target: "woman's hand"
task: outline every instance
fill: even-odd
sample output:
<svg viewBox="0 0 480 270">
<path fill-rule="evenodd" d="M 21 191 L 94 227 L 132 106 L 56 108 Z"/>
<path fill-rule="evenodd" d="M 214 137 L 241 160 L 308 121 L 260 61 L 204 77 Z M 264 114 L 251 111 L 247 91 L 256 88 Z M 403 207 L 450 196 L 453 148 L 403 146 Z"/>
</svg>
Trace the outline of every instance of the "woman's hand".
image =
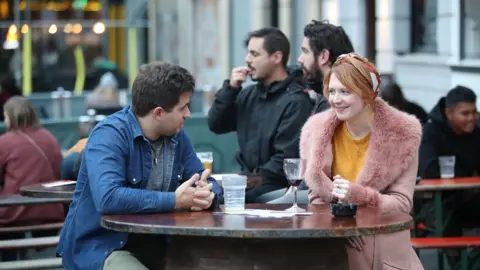
<svg viewBox="0 0 480 270">
<path fill-rule="evenodd" d="M 352 248 L 354 248 L 358 251 L 363 251 L 366 244 L 365 240 L 363 236 L 353 236 L 347 238 L 347 245 Z"/>
<path fill-rule="evenodd" d="M 350 192 L 350 181 L 344 179 L 339 175 L 337 175 L 333 177 L 334 181 L 333 182 L 333 186 L 332 195 L 336 198 L 341 201 L 347 200 Z"/>
</svg>

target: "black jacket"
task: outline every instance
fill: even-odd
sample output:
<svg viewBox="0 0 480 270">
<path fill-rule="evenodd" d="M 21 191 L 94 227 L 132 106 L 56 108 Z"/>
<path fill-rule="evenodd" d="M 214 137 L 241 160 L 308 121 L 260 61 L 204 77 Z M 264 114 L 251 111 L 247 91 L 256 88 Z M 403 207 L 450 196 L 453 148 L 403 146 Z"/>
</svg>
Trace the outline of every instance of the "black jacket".
<svg viewBox="0 0 480 270">
<path fill-rule="evenodd" d="M 428 115 L 422 107 L 415 103 L 414 102 L 406 101 L 405 103 L 405 107 L 404 111 L 417 117 L 417 118 L 423 126 L 428 120 Z"/>
<path fill-rule="evenodd" d="M 317 93 L 317 96 L 316 101 L 314 107 L 312 111 L 312 115 L 318 113 L 322 112 L 328 109 L 330 106 L 327 100 L 323 95 L 323 82 L 316 82 L 314 79 L 310 78 L 307 81 L 309 87 Z"/>
<path fill-rule="evenodd" d="M 313 105 L 308 95 L 305 84 L 301 80 L 301 73 L 294 72 L 283 81 L 274 83 L 267 87 L 261 82 L 243 89 L 237 89 L 230 87 L 228 80 L 224 82 L 223 88 L 219 90 L 208 115 L 208 124 L 211 131 L 218 134 L 236 131 L 240 150 L 236 157 L 244 173 L 257 173 L 262 176 L 263 183 L 283 187 L 288 185 L 283 169 L 283 158 L 299 158 L 299 140 L 301 128 L 310 115 Z"/>
<path fill-rule="evenodd" d="M 323 81 L 317 82 L 313 77 L 309 76 L 303 81 L 305 81 L 304 83 L 312 90 L 317 93 L 317 96 L 312 111 L 312 115 L 326 110 L 330 107 L 328 102 L 327 100 L 323 95 Z M 298 65 L 293 65 L 288 67 L 288 71 L 291 73 L 295 72 L 299 74 L 303 74 L 303 69 Z"/>
<path fill-rule="evenodd" d="M 439 156 L 455 156 L 455 177 L 468 177 L 480 172 L 480 128 L 477 126 L 472 133 L 459 135 L 454 132 L 449 123 L 444 113 L 445 107 L 445 100 L 443 97 L 429 114 L 429 119 L 423 128 L 423 133 L 419 159 L 419 175 L 423 178 L 440 178 L 440 173 L 438 159 Z"/>
</svg>

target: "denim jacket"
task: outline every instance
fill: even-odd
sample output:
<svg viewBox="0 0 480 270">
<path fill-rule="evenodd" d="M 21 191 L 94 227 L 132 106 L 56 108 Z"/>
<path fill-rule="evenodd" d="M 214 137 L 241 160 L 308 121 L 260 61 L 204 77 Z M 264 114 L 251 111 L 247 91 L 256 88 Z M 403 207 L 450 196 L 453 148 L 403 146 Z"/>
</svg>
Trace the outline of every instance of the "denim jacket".
<svg viewBox="0 0 480 270">
<path fill-rule="evenodd" d="M 100 122 L 91 133 L 85 148 L 72 202 L 60 236 L 60 241 L 56 251 L 61 258 L 66 269 L 101 269 L 106 258 L 112 251 L 123 248 L 128 238 L 128 233 L 112 231 L 101 227 L 100 222 L 102 214 L 130 214 L 137 213 L 170 212 L 174 210 L 175 202 L 175 190 L 183 181 L 187 180 L 196 173 L 201 174 L 204 169 L 202 163 L 197 157 L 189 138 L 183 130 L 170 139 L 174 145 L 175 156 L 168 191 L 162 192 L 146 189 L 148 180 L 152 168 L 152 155 L 149 141 L 144 137 L 138 122 L 129 106 Z M 220 187 L 213 178 L 208 178 L 209 182 L 213 183 L 213 192 L 217 195 L 212 207 L 217 208 L 222 191 Z"/>
</svg>

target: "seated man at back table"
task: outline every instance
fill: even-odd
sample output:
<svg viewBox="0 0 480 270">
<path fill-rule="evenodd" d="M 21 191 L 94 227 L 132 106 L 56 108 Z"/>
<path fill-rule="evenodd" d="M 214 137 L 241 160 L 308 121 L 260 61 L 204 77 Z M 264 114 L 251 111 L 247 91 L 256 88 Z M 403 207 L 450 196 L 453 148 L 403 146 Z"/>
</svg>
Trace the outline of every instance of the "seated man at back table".
<svg viewBox="0 0 480 270">
<path fill-rule="evenodd" d="M 476 105 L 476 95 L 471 89 L 461 86 L 457 86 L 448 92 L 447 96 L 440 99 L 439 101 L 429 114 L 429 119 L 424 127 L 421 147 L 420 148 L 419 175 L 423 178 L 440 178 L 439 156 L 455 156 L 455 168 L 454 173 L 455 177 L 468 177 L 480 174 L 480 129 L 476 124 L 478 117 Z"/>
<path fill-rule="evenodd" d="M 169 212 L 179 209 L 198 211 L 216 208 L 223 192 L 214 179 L 209 177 L 209 170 L 204 170 L 203 165 L 197 157 L 189 138 L 182 128 L 184 120 L 191 115 L 188 106 L 195 82 L 193 76 L 184 68 L 169 63 L 155 62 L 141 66 L 132 88 L 132 105 L 108 117 L 97 125 L 92 132 L 83 153 L 81 165 L 75 190 L 69 212 L 62 230 L 57 252 L 62 258 L 63 265 L 68 269 L 163 269 L 163 255 L 165 251 L 165 238 L 161 235 L 144 235 L 110 231 L 99 226 L 102 214 L 117 214 Z"/>
<path fill-rule="evenodd" d="M 439 162 L 439 156 L 455 156 L 454 177 L 466 177 L 477 176 L 480 172 L 480 129 L 476 123 L 478 116 L 476 105 L 476 95 L 471 89 L 461 86 L 457 86 L 448 92 L 446 97 L 441 98 L 429 114 L 429 119 L 424 126 L 419 158 L 419 177 L 424 178 L 441 178 Z M 452 215 L 445 224 L 444 236 L 462 236 L 462 224 L 467 223 L 480 224 L 480 189 L 443 192 L 444 209 Z M 419 218 L 424 219 L 428 227 L 433 223 L 431 210 L 423 203 L 419 203 L 422 209 Z M 459 261 L 458 249 L 447 252 L 451 267 Z"/>
<path fill-rule="evenodd" d="M 246 41 L 248 52 L 246 58 L 247 67 L 237 67 L 232 70 L 230 80 L 225 81 L 222 88 L 217 93 L 213 104 L 209 112 L 208 121 L 209 127 L 212 132 L 219 134 L 236 131 L 240 150 L 236 158 L 242 168 L 243 172 L 247 174 L 257 174 L 262 177 L 262 185 L 247 190 L 246 197 L 246 203 L 254 203 L 261 194 L 287 187 L 288 183 L 283 170 L 283 159 L 288 158 L 299 158 L 299 138 L 301 128 L 311 113 L 313 105 L 306 90 L 306 86 L 302 81 L 302 72 L 288 74 L 286 66 L 289 57 L 290 45 L 286 36 L 279 30 L 275 28 L 264 28 L 250 33 Z M 242 89 L 242 84 L 248 76 L 258 83 Z"/>
</svg>

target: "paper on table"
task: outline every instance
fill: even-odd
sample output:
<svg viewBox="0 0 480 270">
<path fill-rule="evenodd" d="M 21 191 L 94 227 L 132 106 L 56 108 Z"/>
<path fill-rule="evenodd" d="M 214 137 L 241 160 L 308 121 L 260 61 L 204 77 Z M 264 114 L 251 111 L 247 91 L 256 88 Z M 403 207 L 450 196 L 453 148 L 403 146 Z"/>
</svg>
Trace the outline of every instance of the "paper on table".
<svg viewBox="0 0 480 270">
<path fill-rule="evenodd" d="M 227 214 L 240 215 L 245 215 L 263 217 L 274 217 L 278 218 L 287 217 L 291 217 L 297 215 L 310 215 L 313 213 L 309 212 L 297 212 L 299 213 L 294 212 L 290 212 L 271 210 L 250 209 L 244 209 L 246 210 L 236 211 L 231 213 L 225 212 L 223 213 Z"/>
<path fill-rule="evenodd" d="M 49 187 L 55 187 L 69 185 L 76 184 L 76 181 L 68 180 L 62 180 L 58 181 L 52 182 L 44 184 L 43 185 L 43 186 L 48 188 Z"/>
</svg>

